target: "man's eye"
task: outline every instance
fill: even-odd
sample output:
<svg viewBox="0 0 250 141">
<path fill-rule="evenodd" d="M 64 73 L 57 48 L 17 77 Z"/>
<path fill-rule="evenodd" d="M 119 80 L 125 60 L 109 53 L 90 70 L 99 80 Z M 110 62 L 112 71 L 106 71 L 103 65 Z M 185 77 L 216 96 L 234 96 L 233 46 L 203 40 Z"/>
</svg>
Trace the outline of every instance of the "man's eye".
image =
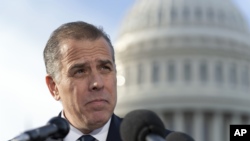
<svg viewBox="0 0 250 141">
<path fill-rule="evenodd" d="M 75 74 L 79 74 L 87 72 L 83 69 L 80 69 L 76 71 Z"/>
<path fill-rule="evenodd" d="M 111 71 L 111 67 L 107 66 L 102 66 L 101 69 L 101 71 L 106 72 L 110 72 Z"/>
<path fill-rule="evenodd" d="M 73 75 L 73 76 L 79 78 L 77 77 L 82 77 L 86 75 L 88 74 L 86 73 L 88 73 L 86 69 L 79 69 L 75 71 Z"/>
<path fill-rule="evenodd" d="M 110 70 L 110 67 L 108 66 L 103 66 L 102 69 L 109 70 Z"/>
</svg>

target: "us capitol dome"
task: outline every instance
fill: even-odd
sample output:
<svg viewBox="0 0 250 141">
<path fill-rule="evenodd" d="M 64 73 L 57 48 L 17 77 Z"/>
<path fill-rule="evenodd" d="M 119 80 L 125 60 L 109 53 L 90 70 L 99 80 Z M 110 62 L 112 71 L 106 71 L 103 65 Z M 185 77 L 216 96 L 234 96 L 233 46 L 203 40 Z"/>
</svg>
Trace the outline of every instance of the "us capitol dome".
<svg viewBox="0 0 250 141">
<path fill-rule="evenodd" d="M 229 141 L 229 124 L 250 124 L 250 34 L 246 21 L 232 1 L 228 0 L 137 0 L 124 19 L 118 36 L 115 44 L 118 86 L 118 101 L 115 113 L 122 116 L 131 111 L 137 109 L 149 109 L 157 113 L 164 123 L 166 128 L 171 130 L 180 131 L 190 134 L 197 141 Z"/>
</svg>

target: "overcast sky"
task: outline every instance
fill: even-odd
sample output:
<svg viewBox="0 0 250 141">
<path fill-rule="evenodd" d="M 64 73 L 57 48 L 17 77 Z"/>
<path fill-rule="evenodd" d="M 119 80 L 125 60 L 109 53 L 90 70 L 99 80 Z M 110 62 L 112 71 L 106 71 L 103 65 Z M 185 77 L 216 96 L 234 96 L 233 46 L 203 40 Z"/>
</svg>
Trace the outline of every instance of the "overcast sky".
<svg viewBox="0 0 250 141">
<path fill-rule="evenodd" d="M 19 134 L 25 130 L 45 125 L 50 118 L 57 115 L 61 109 L 60 103 L 55 101 L 50 94 L 45 83 L 45 69 L 42 54 L 45 44 L 52 31 L 63 23 L 82 20 L 99 26 L 103 26 L 104 30 L 108 33 L 113 42 L 117 34 L 120 24 L 126 12 L 132 5 L 134 0 L 63 0 L 19 0 L 15 1 L 9 0 L 1 0 L 0 9 L 0 140 L 3 141 L 7 140 Z M 246 18 L 250 21 L 250 0 L 233 0 L 240 7 Z"/>
</svg>

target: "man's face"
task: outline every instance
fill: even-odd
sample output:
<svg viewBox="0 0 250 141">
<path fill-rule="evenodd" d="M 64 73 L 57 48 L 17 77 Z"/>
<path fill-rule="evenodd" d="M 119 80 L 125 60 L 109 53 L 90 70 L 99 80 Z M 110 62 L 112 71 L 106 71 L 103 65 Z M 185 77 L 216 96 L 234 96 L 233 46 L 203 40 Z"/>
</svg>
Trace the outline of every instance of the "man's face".
<svg viewBox="0 0 250 141">
<path fill-rule="evenodd" d="M 55 90 L 58 94 L 53 95 L 56 100 L 61 100 L 66 118 L 68 119 L 71 124 L 82 131 L 86 133 L 91 131 L 104 125 L 109 119 L 113 113 L 116 104 L 117 98 L 117 90 L 116 71 L 115 64 L 112 58 L 111 48 L 105 39 L 101 37 L 101 38 L 94 40 L 76 40 L 70 39 L 65 41 L 61 44 L 62 58 L 61 62 L 62 68 L 60 74 L 61 78 L 59 83 L 55 83 Z"/>
</svg>

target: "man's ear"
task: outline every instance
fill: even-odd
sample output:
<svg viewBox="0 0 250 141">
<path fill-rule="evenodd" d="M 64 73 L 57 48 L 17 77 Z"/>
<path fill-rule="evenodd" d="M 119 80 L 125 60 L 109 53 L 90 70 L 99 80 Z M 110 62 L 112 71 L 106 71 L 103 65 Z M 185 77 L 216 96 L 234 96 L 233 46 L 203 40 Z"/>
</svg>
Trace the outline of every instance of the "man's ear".
<svg viewBox="0 0 250 141">
<path fill-rule="evenodd" d="M 45 76 L 47 86 L 51 94 L 54 98 L 55 100 L 59 101 L 60 99 L 60 97 L 58 89 L 55 81 L 50 75 L 46 75 L 46 78 Z"/>
</svg>

